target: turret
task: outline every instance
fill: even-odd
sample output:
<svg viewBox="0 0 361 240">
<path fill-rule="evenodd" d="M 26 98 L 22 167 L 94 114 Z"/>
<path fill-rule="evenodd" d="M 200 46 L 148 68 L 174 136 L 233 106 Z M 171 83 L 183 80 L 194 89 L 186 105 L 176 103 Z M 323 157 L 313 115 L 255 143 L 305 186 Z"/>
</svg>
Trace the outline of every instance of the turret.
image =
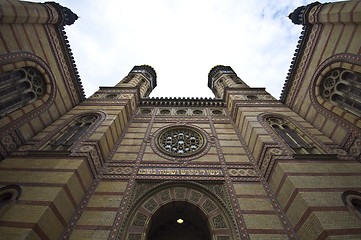
<svg viewBox="0 0 361 240">
<path fill-rule="evenodd" d="M 148 97 L 151 92 L 156 86 L 156 73 L 154 69 L 150 66 L 146 65 L 143 65 L 139 66 L 134 66 L 133 68 L 125 78 L 118 83 L 115 87 L 132 87 L 139 88 L 141 98 Z"/>
<path fill-rule="evenodd" d="M 249 88 L 249 86 L 244 83 L 237 75 L 230 66 L 217 65 L 211 69 L 208 75 L 208 86 L 213 92 L 217 98 L 223 98 L 223 95 L 226 88 Z"/>
</svg>

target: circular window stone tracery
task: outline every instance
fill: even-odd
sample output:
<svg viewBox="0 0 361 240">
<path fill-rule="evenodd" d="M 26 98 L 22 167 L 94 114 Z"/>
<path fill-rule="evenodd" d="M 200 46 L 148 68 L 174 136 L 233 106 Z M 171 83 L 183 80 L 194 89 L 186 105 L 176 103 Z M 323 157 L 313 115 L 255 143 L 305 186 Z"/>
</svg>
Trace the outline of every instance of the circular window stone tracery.
<svg viewBox="0 0 361 240">
<path fill-rule="evenodd" d="M 175 160 L 191 160 L 199 157 L 204 154 L 209 150 L 210 146 L 209 141 L 209 137 L 204 131 L 199 128 L 189 126 L 181 125 L 174 125 L 176 126 L 165 127 L 158 130 L 155 134 L 156 137 L 153 140 L 152 146 L 156 153 L 168 159 Z"/>
<path fill-rule="evenodd" d="M 205 144 L 205 140 L 203 136 L 197 131 L 191 128 L 177 127 L 173 127 L 166 129 L 160 134 L 157 139 L 157 144 L 161 151 L 167 154 L 174 156 L 187 156 L 192 155 L 202 150 Z"/>
</svg>

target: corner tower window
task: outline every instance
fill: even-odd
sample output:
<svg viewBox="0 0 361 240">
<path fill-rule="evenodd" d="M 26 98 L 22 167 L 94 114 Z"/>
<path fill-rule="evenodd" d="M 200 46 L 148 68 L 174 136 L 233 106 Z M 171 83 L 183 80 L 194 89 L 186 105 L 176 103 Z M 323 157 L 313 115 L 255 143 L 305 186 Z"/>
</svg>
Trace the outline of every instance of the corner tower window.
<svg viewBox="0 0 361 240">
<path fill-rule="evenodd" d="M 237 76 L 235 75 L 229 75 L 230 78 L 232 78 L 230 79 L 234 81 L 234 83 L 239 84 L 243 84 L 242 80 Z"/>
<path fill-rule="evenodd" d="M 45 81 L 42 75 L 36 68 L 30 67 L 23 67 L 0 75 L 0 116 L 3 116 L 9 113 L 33 102 L 43 97 L 46 91 L 46 86 Z"/>
<path fill-rule="evenodd" d="M 352 71 L 341 68 L 330 70 L 321 81 L 320 86 L 320 93 L 322 98 L 330 103 L 348 111 L 360 117 L 361 115 L 361 74 L 357 72 Z"/>
</svg>

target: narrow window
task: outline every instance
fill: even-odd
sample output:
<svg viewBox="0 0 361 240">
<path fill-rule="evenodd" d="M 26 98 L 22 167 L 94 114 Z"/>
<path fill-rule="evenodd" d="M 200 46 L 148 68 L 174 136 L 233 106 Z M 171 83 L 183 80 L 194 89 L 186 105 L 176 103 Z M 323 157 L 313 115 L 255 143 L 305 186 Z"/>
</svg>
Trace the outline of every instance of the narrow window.
<svg viewBox="0 0 361 240">
<path fill-rule="evenodd" d="M 121 82 L 122 83 L 128 83 L 134 78 L 136 74 L 132 73 L 129 73 L 126 77 L 125 76 Z"/>
<path fill-rule="evenodd" d="M 237 76 L 235 75 L 229 75 L 229 77 L 233 80 L 235 84 L 243 84 L 242 80 Z"/>
<path fill-rule="evenodd" d="M 46 91 L 46 86 L 45 81 L 42 75 L 36 68 L 30 67 L 23 67 L 0 75 L 0 116 L 3 116 L 11 112 L 29 104 L 43 97 Z"/>
<path fill-rule="evenodd" d="M 282 118 L 278 117 L 272 117 L 266 117 L 265 120 L 269 125 L 280 137 L 296 154 L 320 154 L 324 152 L 318 145 L 299 128 L 294 124 Z"/>
<path fill-rule="evenodd" d="M 98 115 L 94 115 L 90 114 L 92 115 L 85 115 L 78 118 L 69 125 L 57 136 L 52 140 L 45 146 L 44 150 L 57 151 L 66 151 L 80 138 L 81 138 L 84 133 L 89 129 L 91 125 L 95 123 L 98 118 Z"/>
</svg>

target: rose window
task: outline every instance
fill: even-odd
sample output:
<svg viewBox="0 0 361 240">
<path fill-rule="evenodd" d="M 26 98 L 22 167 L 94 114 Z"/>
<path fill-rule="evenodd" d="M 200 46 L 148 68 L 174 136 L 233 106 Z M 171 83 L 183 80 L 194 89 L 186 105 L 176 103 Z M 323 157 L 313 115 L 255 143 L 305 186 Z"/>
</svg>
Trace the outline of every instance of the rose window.
<svg viewBox="0 0 361 240">
<path fill-rule="evenodd" d="M 157 137 L 157 147 L 164 153 L 168 155 L 180 157 L 185 157 L 193 155 L 203 150 L 206 144 L 205 138 L 201 132 L 196 129 L 191 127 L 179 126 L 176 126 L 164 129 Z"/>
</svg>

